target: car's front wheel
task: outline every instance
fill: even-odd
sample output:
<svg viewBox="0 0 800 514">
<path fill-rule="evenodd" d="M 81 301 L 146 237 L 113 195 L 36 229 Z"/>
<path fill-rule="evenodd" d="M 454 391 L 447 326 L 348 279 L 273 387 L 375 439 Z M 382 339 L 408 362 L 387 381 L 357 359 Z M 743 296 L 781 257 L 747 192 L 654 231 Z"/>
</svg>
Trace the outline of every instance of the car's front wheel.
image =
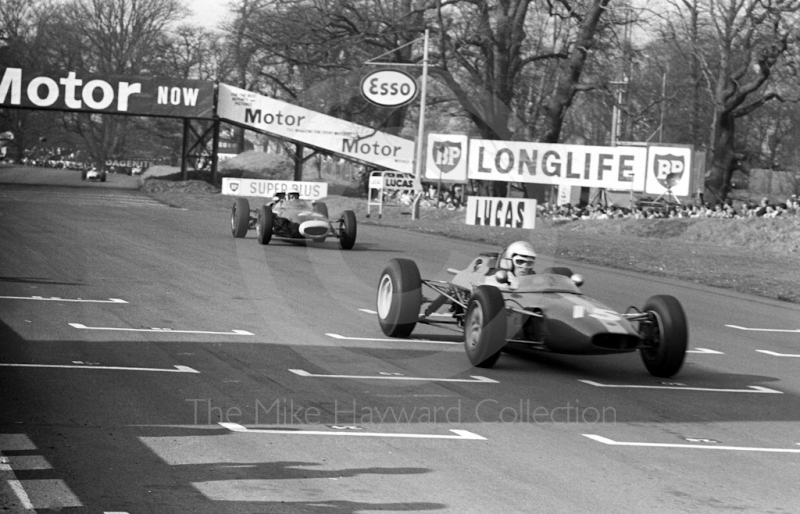
<svg viewBox="0 0 800 514">
<path fill-rule="evenodd" d="M 256 225 L 257 239 L 260 244 L 267 245 L 271 239 L 273 231 L 273 213 L 270 205 L 264 205 L 259 211 L 259 213 Z"/>
<path fill-rule="evenodd" d="M 653 323 L 640 327 L 646 345 L 640 351 L 642 359 L 648 371 L 654 376 L 667 378 L 676 374 L 680 369 L 684 361 L 689 339 L 688 325 L 685 313 L 680 303 L 675 297 L 667 295 L 656 295 L 648 299 L 645 303 L 642 311 L 650 314 Z"/>
<path fill-rule="evenodd" d="M 501 291 L 494 286 L 478 286 L 470 299 L 466 315 L 464 329 L 464 340 L 467 357 L 474 366 L 485 368 L 489 368 L 495 365 L 506 342 L 506 322 L 505 303 Z"/>
<path fill-rule="evenodd" d="M 407 259 L 392 259 L 383 270 L 379 282 L 376 301 L 379 323 L 384 334 L 391 337 L 408 337 L 413 330 L 419 318 L 422 301 L 421 286 L 422 282 L 418 268 L 414 261 Z"/>
<path fill-rule="evenodd" d="M 354 211 L 348 210 L 343 213 L 340 227 L 339 242 L 341 248 L 347 250 L 352 249 L 355 243 L 357 234 L 357 221 Z"/>
<path fill-rule="evenodd" d="M 241 238 L 245 237 L 249 228 L 249 203 L 247 199 L 243 198 L 236 198 L 232 208 L 231 223 L 232 235 L 236 238 Z"/>
</svg>

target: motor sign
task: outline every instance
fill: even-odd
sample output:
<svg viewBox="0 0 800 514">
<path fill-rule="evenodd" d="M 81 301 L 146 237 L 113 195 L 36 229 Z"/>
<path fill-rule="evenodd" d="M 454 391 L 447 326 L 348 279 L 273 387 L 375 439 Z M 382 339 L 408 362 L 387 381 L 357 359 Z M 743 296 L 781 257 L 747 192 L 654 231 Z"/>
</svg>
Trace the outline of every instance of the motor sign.
<svg viewBox="0 0 800 514">
<path fill-rule="evenodd" d="M 399 107 L 407 104 L 414 100 L 417 94 L 417 84 L 414 78 L 410 75 L 404 72 L 397 70 L 378 70 L 369 74 L 362 79 L 361 86 L 361 92 L 365 99 L 378 106 L 385 107 Z"/>
</svg>

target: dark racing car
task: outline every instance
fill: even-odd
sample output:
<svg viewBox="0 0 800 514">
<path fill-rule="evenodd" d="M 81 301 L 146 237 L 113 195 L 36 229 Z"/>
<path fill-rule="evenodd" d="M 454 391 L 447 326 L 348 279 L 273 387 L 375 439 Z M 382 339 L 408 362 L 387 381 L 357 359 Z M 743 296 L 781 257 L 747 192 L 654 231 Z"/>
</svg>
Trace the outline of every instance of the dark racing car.
<svg viewBox="0 0 800 514">
<path fill-rule="evenodd" d="M 688 326 L 684 310 L 676 298 L 664 294 L 649 297 L 641 309 L 629 307 L 626 313 L 619 313 L 598 301 L 584 295 L 579 288 L 584 280 L 569 269 L 562 267 L 544 269 L 542 273 L 515 276 L 512 260 L 494 252 L 478 256 L 463 270 L 447 270 L 455 276 L 449 281 L 422 279 L 415 261 L 405 259 L 392 259 L 380 276 L 377 295 L 378 321 L 384 333 L 392 337 L 408 337 L 417 323 L 432 324 L 454 324 L 464 331 L 465 350 L 471 363 L 479 367 L 493 367 L 507 343 L 520 343 L 534 349 L 565 354 L 614 354 L 639 351 L 647 369 L 653 376 L 668 377 L 675 375 L 682 366 L 688 343 Z M 449 307 L 450 320 L 436 313 L 443 307 Z M 433 298 L 423 298 L 422 285 L 435 294 Z"/>
<path fill-rule="evenodd" d="M 329 237 L 336 237 L 342 249 L 352 249 L 355 243 L 357 234 L 357 222 L 354 212 L 349 210 L 344 211 L 338 220 L 329 220 L 327 206 L 324 202 L 309 202 L 300 198 L 298 193 L 277 193 L 271 203 L 266 204 L 255 210 L 250 209 L 248 200 L 244 198 L 237 198 L 232 206 L 231 227 L 233 237 L 244 238 L 249 230 L 255 230 L 258 242 L 264 245 L 268 244 L 273 237 L 284 238 L 291 240 L 310 240 L 316 242 L 323 242 Z"/>
</svg>

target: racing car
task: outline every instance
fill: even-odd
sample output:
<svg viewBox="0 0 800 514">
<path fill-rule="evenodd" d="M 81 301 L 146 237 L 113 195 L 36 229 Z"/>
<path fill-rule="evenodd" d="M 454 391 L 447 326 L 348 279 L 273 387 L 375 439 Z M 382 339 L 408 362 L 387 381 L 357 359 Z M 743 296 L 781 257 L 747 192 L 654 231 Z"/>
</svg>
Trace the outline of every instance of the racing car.
<svg viewBox="0 0 800 514">
<path fill-rule="evenodd" d="M 82 180 L 98 180 L 102 182 L 106 182 L 107 177 L 107 173 L 105 170 L 101 171 L 94 168 L 82 172 Z"/>
<path fill-rule="evenodd" d="M 689 336 L 686 315 L 679 301 L 671 295 L 655 295 L 646 300 L 642 308 L 629 307 L 625 313 L 619 313 L 582 293 L 583 278 L 565 267 L 546 268 L 541 273 L 518 277 L 513 274 L 511 261 L 496 253 L 483 253 L 476 258 L 463 270 L 447 269 L 454 276 L 448 281 L 423 279 L 414 260 L 398 258 L 390 261 L 381 274 L 377 292 L 377 316 L 383 333 L 391 337 L 407 338 L 418 324 L 452 324 L 463 330 L 466 355 L 473 366 L 488 368 L 494 366 L 507 343 L 520 343 L 533 349 L 565 354 L 598 355 L 639 351 L 647 371 L 658 377 L 671 377 L 679 371 L 685 358 Z M 422 285 L 436 294 L 433 298 L 423 298 Z M 443 306 L 449 306 L 449 313 L 437 313 Z"/>
<path fill-rule="evenodd" d="M 334 221 L 329 219 L 327 205 L 323 202 L 317 201 L 309 202 L 300 198 L 297 192 L 281 192 L 276 194 L 272 202 L 252 211 L 246 198 L 236 198 L 232 208 L 231 223 L 232 234 L 236 238 L 244 238 L 249 230 L 255 230 L 258 242 L 263 245 L 268 244 L 273 236 L 293 240 L 310 240 L 316 242 L 323 242 L 330 236 L 338 238 L 340 247 L 348 250 L 353 248 L 357 234 L 357 221 L 353 211 L 345 210 L 340 218 Z"/>
</svg>

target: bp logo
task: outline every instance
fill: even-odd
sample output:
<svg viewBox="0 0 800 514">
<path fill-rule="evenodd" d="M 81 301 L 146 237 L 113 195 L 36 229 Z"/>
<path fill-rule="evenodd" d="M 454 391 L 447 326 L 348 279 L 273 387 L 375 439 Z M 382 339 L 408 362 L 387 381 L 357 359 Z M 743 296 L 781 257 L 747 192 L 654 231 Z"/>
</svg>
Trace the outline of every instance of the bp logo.
<svg viewBox="0 0 800 514">
<path fill-rule="evenodd" d="M 657 180 L 665 189 L 670 189 L 680 182 L 686 168 L 684 157 L 670 154 L 656 155 L 654 159 L 654 173 Z"/>
<path fill-rule="evenodd" d="M 433 142 L 433 161 L 442 173 L 447 173 L 453 170 L 459 163 L 463 153 L 461 142 L 439 141 Z"/>
<path fill-rule="evenodd" d="M 236 192 L 239 188 L 240 183 L 237 181 L 231 181 L 229 185 L 232 192 Z"/>
</svg>

